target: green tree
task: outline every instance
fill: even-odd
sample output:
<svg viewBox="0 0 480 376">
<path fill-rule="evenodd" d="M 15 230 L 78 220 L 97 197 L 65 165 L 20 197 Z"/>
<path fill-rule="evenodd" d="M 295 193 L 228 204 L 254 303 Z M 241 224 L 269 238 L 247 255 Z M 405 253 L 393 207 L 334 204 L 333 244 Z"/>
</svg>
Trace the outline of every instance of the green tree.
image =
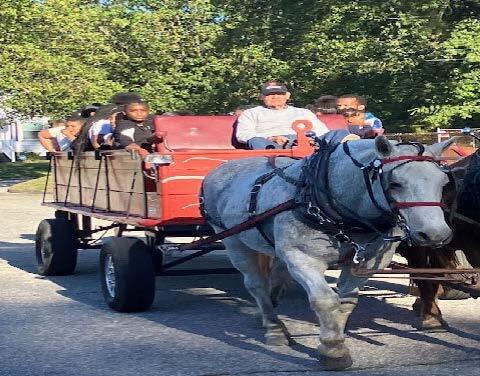
<svg viewBox="0 0 480 376">
<path fill-rule="evenodd" d="M 433 80 L 431 93 L 426 105 L 418 108 L 413 111 L 417 118 L 423 118 L 426 123 L 431 126 L 451 126 L 478 126 L 480 119 L 480 22 L 477 18 L 462 20 L 457 24 L 450 37 L 442 43 L 438 56 L 439 61 L 444 61 L 449 64 L 450 68 L 439 83 Z"/>
<path fill-rule="evenodd" d="M 9 104 L 16 109 L 27 114 L 39 113 L 59 116 L 70 112 L 82 105 L 94 101 L 103 101 L 110 97 L 113 93 L 122 89 L 122 84 L 111 80 L 109 76 L 109 63 L 117 59 L 117 54 L 109 42 L 108 26 L 111 18 L 106 8 L 92 2 L 78 0 L 14 1 L 6 0 L 0 5 L 2 18 L 0 30 L 0 39 L 3 43 L 0 53 L 0 92 L 9 95 Z"/>
</svg>

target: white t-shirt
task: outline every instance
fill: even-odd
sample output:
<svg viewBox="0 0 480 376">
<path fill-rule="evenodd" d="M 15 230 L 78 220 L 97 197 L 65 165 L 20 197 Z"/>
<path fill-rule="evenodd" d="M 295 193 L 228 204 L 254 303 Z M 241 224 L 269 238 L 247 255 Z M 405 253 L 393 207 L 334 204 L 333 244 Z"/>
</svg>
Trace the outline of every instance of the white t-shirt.
<svg viewBox="0 0 480 376">
<path fill-rule="evenodd" d="M 90 128 L 88 132 L 89 138 L 91 139 L 99 135 L 103 135 L 103 138 L 104 142 L 105 142 L 111 138 L 113 134 L 113 128 L 109 121 L 105 119 L 104 119 L 93 123 Z"/>
<path fill-rule="evenodd" d="M 65 128 L 65 126 L 60 126 L 58 127 L 53 127 L 48 129 L 48 132 L 50 136 L 55 138 L 61 152 L 62 151 L 66 151 L 70 150 L 71 142 L 71 140 L 62 132 Z"/>
<path fill-rule="evenodd" d="M 319 136 L 329 131 L 325 124 L 320 121 L 313 112 L 307 109 L 288 106 L 281 110 L 273 109 L 262 106 L 258 106 L 253 108 L 245 110 L 239 118 L 236 131 L 236 137 L 239 142 L 245 143 L 254 137 L 265 137 L 284 135 L 295 135 L 296 133 L 291 126 L 295 120 L 308 120 L 312 123 L 314 132 Z"/>
</svg>

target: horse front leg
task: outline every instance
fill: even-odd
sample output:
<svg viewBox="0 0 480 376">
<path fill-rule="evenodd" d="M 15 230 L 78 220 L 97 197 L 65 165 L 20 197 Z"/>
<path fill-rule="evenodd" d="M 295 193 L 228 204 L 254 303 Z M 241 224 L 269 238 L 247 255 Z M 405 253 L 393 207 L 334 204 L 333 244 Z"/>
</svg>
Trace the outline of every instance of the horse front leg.
<svg viewBox="0 0 480 376">
<path fill-rule="evenodd" d="M 325 278 L 324 274 L 327 268 L 327 263 L 316 257 L 309 256 L 297 247 L 283 252 L 283 258 L 292 277 L 306 290 L 311 307 L 318 319 L 319 325 L 319 337 L 320 343 L 318 347 L 319 359 L 323 363 L 322 365 L 325 370 L 340 370 L 350 367 L 353 363 L 350 355 L 349 350 L 345 344 L 344 325 L 342 317 L 344 316 L 338 295 L 330 288 Z"/>
<path fill-rule="evenodd" d="M 339 319 L 341 324 L 344 329 L 350 315 L 353 311 L 358 303 L 358 299 L 360 290 L 367 282 L 369 278 L 357 276 L 352 272 L 352 263 L 348 262 L 343 265 L 342 270 L 337 283 L 337 290 L 341 304 L 341 313 Z M 396 248 L 396 244 L 386 243 L 382 236 L 375 239 L 361 240 L 361 243 L 367 244 L 366 249 L 367 254 L 372 256 L 368 258 L 364 265 L 365 269 L 382 269 L 388 266 L 391 262 Z M 342 251 L 346 252 L 347 248 Z"/>
<path fill-rule="evenodd" d="M 439 283 L 430 281 L 418 280 L 416 283 L 419 291 L 419 295 L 412 307 L 415 313 L 419 316 L 421 321 L 419 329 L 428 330 L 444 328 L 445 324 L 437 301 L 437 297 L 439 290 Z M 429 250 L 423 247 L 415 246 L 408 248 L 406 254 L 409 266 L 415 268 L 424 268 L 434 265 L 429 265 L 429 259 L 428 254 Z M 437 250 L 432 251 L 437 253 Z"/>
</svg>

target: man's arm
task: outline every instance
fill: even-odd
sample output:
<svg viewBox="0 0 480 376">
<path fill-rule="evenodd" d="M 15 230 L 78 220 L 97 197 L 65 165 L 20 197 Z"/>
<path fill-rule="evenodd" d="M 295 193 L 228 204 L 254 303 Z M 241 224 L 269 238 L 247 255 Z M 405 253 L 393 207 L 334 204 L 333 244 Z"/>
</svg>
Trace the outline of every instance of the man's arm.
<svg viewBox="0 0 480 376">
<path fill-rule="evenodd" d="M 251 139 L 256 136 L 255 131 L 256 126 L 255 125 L 254 113 L 250 110 L 245 110 L 242 114 L 237 121 L 236 134 L 236 138 L 239 142 L 243 143 L 247 143 Z"/>
</svg>

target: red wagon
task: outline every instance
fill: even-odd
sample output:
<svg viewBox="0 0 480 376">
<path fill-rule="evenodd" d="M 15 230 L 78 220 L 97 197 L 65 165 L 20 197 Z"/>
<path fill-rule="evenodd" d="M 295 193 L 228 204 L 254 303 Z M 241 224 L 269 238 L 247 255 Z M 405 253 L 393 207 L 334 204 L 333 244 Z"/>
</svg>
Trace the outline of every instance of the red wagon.
<svg viewBox="0 0 480 376">
<path fill-rule="evenodd" d="M 39 225 L 36 236 L 36 256 L 39 272 L 44 275 L 71 275 L 75 269 L 78 249 L 96 248 L 92 235 L 97 232 L 116 228 L 116 237 L 103 244 L 100 255 L 102 290 L 106 301 L 111 308 L 120 311 L 135 311 L 147 309 L 153 303 L 155 287 L 155 275 L 173 274 L 170 268 L 221 247 L 216 243 L 197 248 L 197 252 L 169 263 L 164 263 L 165 237 L 188 236 L 204 236 L 212 234 L 212 230 L 205 222 L 200 213 L 199 192 L 203 178 L 215 167 L 229 160 L 248 157 L 273 155 L 300 158 L 310 154 L 312 150 L 305 133 L 311 126 L 308 121 L 297 121 L 292 126 L 298 134 L 298 146 L 288 150 L 246 150 L 236 148 L 232 137 L 236 119 L 232 116 L 192 116 L 160 117 L 154 119 L 156 141 L 154 147 L 155 152 L 143 161 L 139 155 L 122 150 L 93 152 L 87 152 L 75 157 L 70 153 L 58 152 L 51 155 L 51 167 L 48 178 L 53 181 L 53 199 L 48 201 L 45 193 L 43 204 L 55 209 L 55 219 L 44 219 Z M 130 231 L 139 231 L 145 234 L 146 242 L 138 238 L 123 236 Z M 92 218 L 110 221 L 109 225 L 92 228 Z M 227 270 L 214 270 L 218 273 Z"/>
</svg>

